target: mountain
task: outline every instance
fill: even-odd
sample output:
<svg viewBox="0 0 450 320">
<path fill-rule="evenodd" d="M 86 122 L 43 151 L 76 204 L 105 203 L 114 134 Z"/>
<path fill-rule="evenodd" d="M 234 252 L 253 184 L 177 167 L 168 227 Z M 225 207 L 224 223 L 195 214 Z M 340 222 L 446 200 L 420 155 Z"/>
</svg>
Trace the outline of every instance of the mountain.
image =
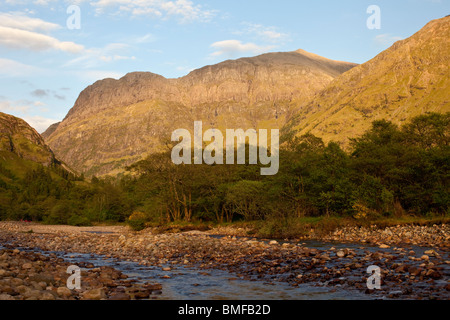
<svg viewBox="0 0 450 320">
<path fill-rule="evenodd" d="M 280 128 L 285 122 L 293 107 L 309 99 L 342 73 L 356 66 L 352 63 L 330 60 L 301 50 L 293 52 L 264 54 L 256 57 L 231 60 L 196 70 L 184 77 L 176 79 L 168 79 L 156 74 L 145 72 L 137 72 L 128 74 L 119 80 L 107 79 L 95 83 L 84 90 L 64 120 L 55 128 L 51 128 L 45 133 L 46 141 L 58 157 L 75 169 L 89 176 L 93 175 L 114 174 L 123 171 L 124 167 L 144 158 L 151 153 L 160 150 L 170 138 L 173 130 L 183 128 L 192 130 L 194 121 L 202 120 L 205 128 L 214 127 L 219 129 Z"/>
<path fill-rule="evenodd" d="M 7 172 L 11 172 L 15 177 L 23 177 L 28 170 L 35 169 L 40 165 L 47 167 L 51 167 L 56 174 L 68 174 L 77 175 L 74 171 L 64 163 L 58 160 L 55 156 L 53 152 L 36 130 L 23 120 L 19 118 L 0 112 L 0 179 L 2 176 L 2 169 L 6 169 Z"/>
<path fill-rule="evenodd" d="M 23 120 L 7 114 L 0 112 L 0 161 L 4 161 L 8 158 L 19 158 L 41 164 L 48 167 L 56 162 L 54 155 L 50 148 L 46 144 L 43 138 L 27 123 Z"/>
<path fill-rule="evenodd" d="M 45 139 L 49 137 L 58 127 L 61 122 L 60 122 L 53 124 L 48 127 L 45 132 L 41 133 L 41 136 Z"/>
<path fill-rule="evenodd" d="M 450 72 L 449 68 L 450 54 L 450 16 L 430 22 L 418 32 L 409 38 L 395 43 L 394 45 L 371 60 L 348 71 L 338 77 L 306 104 L 300 104 L 292 118 L 284 128 L 284 132 L 295 132 L 298 136 L 310 132 L 326 141 L 334 140 L 348 147 L 349 138 L 357 137 L 370 127 L 373 120 L 386 119 L 400 125 L 418 115 L 430 112 L 450 112 Z"/>
</svg>

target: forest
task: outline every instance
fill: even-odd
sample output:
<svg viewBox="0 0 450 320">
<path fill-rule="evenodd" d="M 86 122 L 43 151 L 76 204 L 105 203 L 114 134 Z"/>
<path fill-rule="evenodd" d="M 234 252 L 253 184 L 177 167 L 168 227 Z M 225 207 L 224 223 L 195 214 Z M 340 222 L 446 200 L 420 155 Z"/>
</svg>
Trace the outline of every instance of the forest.
<svg viewBox="0 0 450 320">
<path fill-rule="evenodd" d="M 324 143 L 322 139 L 311 134 L 298 137 L 295 132 L 285 133 L 281 136 L 280 167 L 278 174 L 273 176 L 260 176 L 260 165 L 173 165 L 170 156 L 170 150 L 153 155 L 127 168 L 127 173 L 119 177 L 109 177 L 86 179 L 82 176 L 77 177 L 53 168 L 38 167 L 28 170 L 24 177 L 20 177 L 0 164 L 0 220 L 27 220 L 53 224 L 67 224 L 81 226 L 102 223 L 129 223 L 136 231 L 150 225 L 163 225 L 171 222 L 208 223 L 259 222 L 269 234 L 297 219 L 308 217 L 342 217 L 372 221 L 381 217 L 424 216 L 448 216 L 450 199 L 450 113 L 444 114 L 431 113 L 417 117 L 400 127 L 386 120 L 374 121 L 370 129 L 358 138 L 352 139 L 349 147 L 345 149 L 335 142 Z"/>
</svg>

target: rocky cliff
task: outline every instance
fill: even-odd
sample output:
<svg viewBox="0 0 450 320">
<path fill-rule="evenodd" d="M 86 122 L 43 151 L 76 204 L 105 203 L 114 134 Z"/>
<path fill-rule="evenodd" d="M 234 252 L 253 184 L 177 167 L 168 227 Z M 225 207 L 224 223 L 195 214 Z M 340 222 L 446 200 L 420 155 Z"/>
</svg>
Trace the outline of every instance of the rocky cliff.
<svg viewBox="0 0 450 320">
<path fill-rule="evenodd" d="M 119 80 L 107 79 L 95 83 L 84 90 L 66 117 L 54 131 L 50 129 L 46 140 L 56 155 L 75 169 L 88 175 L 114 174 L 123 171 L 124 167 L 142 159 L 150 153 L 161 149 L 170 138 L 172 131 L 181 128 L 192 129 L 194 121 L 202 120 L 205 128 L 281 128 L 293 107 L 308 100 L 342 73 L 356 66 L 356 64 L 331 60 L 300 50 L 295 52 L 265 54 L 257 57 L 226 61 L 219 64 L 198 69 L 179 79 L 167 79 L 159 75 L 143 72 L 131 73 Z"/>
<path fill-rule="evenodd" d="M 17 157 L 39 163 L 45 166 L 49 166 L 55 162 L 55 158 L 52 151 L 45 143 L 43 138 L 30 126 L 23 120 L 7 114 L 0 112 L 0 161 L 6 160 L 8 154 L 13 154 Z"/>
</svg>

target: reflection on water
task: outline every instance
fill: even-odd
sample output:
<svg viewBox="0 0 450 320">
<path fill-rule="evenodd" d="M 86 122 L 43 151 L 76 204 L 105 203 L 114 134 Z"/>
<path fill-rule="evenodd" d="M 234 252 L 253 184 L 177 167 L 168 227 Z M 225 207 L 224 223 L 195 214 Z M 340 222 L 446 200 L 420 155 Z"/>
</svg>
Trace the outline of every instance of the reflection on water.
<svg viewBox="0 0 450 320">
<path fill-rule="evenodd" d="M 368 299 L 363 293 L 340 290 L 335 291 L 329 288 L 304 285 L 296 288 L 284 283 L 266 283 L 262 281 L 253 281 L 240 279 L 226 271 L 218 270 L 210 270 L 206 271 L 191 267 L 175 267 L 171 265 L 173 269 L 169 272 L 162 271 L 161 267 L 152 267 L 142 266 L 137 263 L 113 260 L 87 254 L 68 254 L 58 253 L 58 256 L 73 264 L 80 262 L 89 262 L 97 266 L 111 266 L 121 271 L 132 279 L 144 282 L 157 282 L 162 284 L 163 288 L 160 299 L 181 300 L 280 300 L 337 299 Z M 163 275 L 169 275 L 171 279 L 162 279 Z"/>
<path fill-rule="evenodd" d="M 179 265 L 165 265 L 173 270 L 164 272 L 161 267 L 142 266 L 135 262 L 123 261 L 92 254 L 49 252 L 33 249 L 26 249 L 48 255 L 52 253 L 72 264 L 91 263 L 96 267 L 105 266 L 113 267 L 127 275 L 131 279 L 141 282 L 159 283 L 163 285 L 162 294 L 157 298 L 169 300 L 312 300 L 342 300 L 375 299 L 376 297 L 368 295 L 355 289 L 343 289 L 338 286 L 329 287 L 304 284 L 294 287 L 282 282 L 266 282 L 262 280 L 244 280 L 227 271 L 212 269 L 205 270 L 198 268 Z M 326 243 L 318 241 L 305 241 L 304 246 L 321 250 L 328 250 L 333 247 L 337 249 L 344 248 L 352 249 L 360 253 L 367 251 L 380 251 L 377 247 L 358 244 Z M 407 249 L 412 249 L 419 255 L 429 248 L 412 246 Z M 444 273 L 449 274 L 448 266 L 444 266 Z M 384 251 L 394 252 L 392 248 Z M 170 278 L 163 278 L 163 276 L 170 276 Z M 444 255 L 448 257 L 448 251 Z"/>
<path fill-rule="evenodd" d="M 33 251 L 48 255 L 52 253 L 70 263 L 76 265 L 81 262 L 90 263 L 97 267 L 109 266 L 121 271 L 131 279 L 141 282 L 159 283 L 163 285 L 162 294 L 157 299 L 170 300 L 312 300 L 367 299 L 366 295 L 357 291 L 348 291 L 324 287 L 316 287 L 305 284 L 298 287 L 293 287 L 281 282 L 275 282 L 269 283 L 262 281 L 245 280 L 237 278 L 234 274 L 221 270 L 211 269 L 206 271 L 193 267 L 178 266 L 170 265 L 172 270 L 168 272 L 164 271 L 159 267 L 142 266 L 134 262 L 122 261 L 91 254 L 52 252 L 46 252 L 38 250 L 29 249 L 26 251 Z M 169 279 L 161 278 L 166 275 L 170 275 Z"/>
</svg>

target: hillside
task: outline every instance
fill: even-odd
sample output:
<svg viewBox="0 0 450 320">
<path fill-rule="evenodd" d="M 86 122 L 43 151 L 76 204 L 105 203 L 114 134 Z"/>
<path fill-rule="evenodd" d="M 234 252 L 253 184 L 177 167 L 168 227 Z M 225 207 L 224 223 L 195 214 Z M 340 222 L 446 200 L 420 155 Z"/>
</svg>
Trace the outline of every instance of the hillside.
<svg viewBox="0 0 450 320">
<path fill-rule="evenodd" d="M 153 152 L 159 151 L 170 138 L 172 131 L 181 128 L 192 129 L 194 121 L 203 120 L 204 128 L 215 127 L 220 129 L 229 128 L 281 128 L 293 107 L 308 100 L 343 72 L 353 68 L 355 64 L 330 60 L 300 50 L 295 52 L 265 54 L 257 57 L 226 61 L 219 64 L 198 69 L 179 79 L 167 79 L 157 74 L 141 72 L 131 73 L 119 80 L 107 79 L 95 83 L 84 90 L 66 117 L 49 136 L 45 139 L 56 155 L 75 169 L 89 176 L 93 175 L 114 174 L 122 172 L 124 167 L 144 158 Z"/>
<path fill-rule="evenodd" d="M 7 172 L 6 176 L 24 177 L 27 171 L 33 170 L 41 166 L 50 168 L 55 175 L 63 176 L 72 175 L 77 175 L 72 169 L 63 162 L 56 158 L 53 152 L 36 130 L 23 120 L 19 118 L 0 112 L 0 166 Z M 4 175 L 0 169 L 0 178 Z"/>
<path fill-rule="evenodd" d="M 450 54 L 450 17 L 432 21 L 421 30 L 409 38 L 395 43 L 394 45 L 371 60 L 348 71 L 336 79 L 308 103 L 299 105 L 294 116 L 284 128 L 284 132 L 294 131 L 298 136 L 310 132 L 328 141 L 332 140 L 340 142 L 343 146 L 348 146 L 349 138 L 356 137 L 360 135 L 369 128 L 374 120 L 386 119 L 398 124 L 404 123 L 416 116 L 432 112 L 439 112 L 444 113 L 450 111 L 450 72 L 449 68 Z"/>
<path fill-rule="evenodd" d="M 55 158 L 53 153 L 49 147 L 45 143 L 43 138 L 30 126 L 23 120 L 7 114 L 0 112 L 0 161 L 6 160 L 7 154 L 9 159 L 11 156 L 41 164 L 47 167 L 55 163 Z"/>
</svg>

